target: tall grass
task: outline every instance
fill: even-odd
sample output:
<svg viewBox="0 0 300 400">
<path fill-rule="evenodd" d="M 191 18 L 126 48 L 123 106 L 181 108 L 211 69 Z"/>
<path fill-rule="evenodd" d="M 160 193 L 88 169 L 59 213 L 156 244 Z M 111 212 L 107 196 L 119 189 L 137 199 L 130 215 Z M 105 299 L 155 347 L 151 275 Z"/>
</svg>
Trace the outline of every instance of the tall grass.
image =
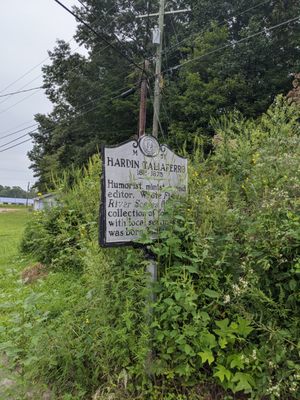
<svg viewBox="0 0 300 400">
<path fill-rule="evenodd" d="M 18 244 L 22 236 L 25 226 L 29 219 L 30 215 L 27 208 L 20 208 L 15 211 L 4 212 L 0 212 L 0 265 L 1 269 L 5 268 L 6 264 L 12 256 L 16 255 L 18 251 Z"/>
<path fill-rule="evenodd" d="M 56 184 L 61 206 L 44 213 L 38 213 L 33 224 L 26 231 L 22 247 L 49 265 L 50 276 L 28 289 L 17 285 L 14 294 L 17 303 L 11 312 L 3 337 L 6 341 L 6 347 L 22 366 L 27 375 L 52 384 L 61 399 L 101 399 L 202 400 L 206 398 L 238 398 L 290 400 L 298 398 L 300 375 L 299 352 L 299 310 L 300 264 L 299 169 L 300 145 L 299 110 L 289 106 L 279 97 L 267 113 L 258 121 L 246 121 L 239 115 L 229 116 L 213 123 L 219 139 L 215 144 L 215 153 L 205 160 L 200 148 L 190 163 L 188 198 L 172 205 L 167 213 L 170 223 L 152 247 L 160 267 L 160 281 L 156 288 L 156 303 L 153 308 L 154 323 L 149 327 L 149 309 L 146 304 L 147 298 L 145 264 L 142 253 L 136 249 L 100 249 L 97 242 L 100 160 L 96 155 L 84 171 L 72 171 Z M 145 369 L 145 361 L 149 351 L 150 339 L 155 351 L 151 381 Z"/>
</svg>

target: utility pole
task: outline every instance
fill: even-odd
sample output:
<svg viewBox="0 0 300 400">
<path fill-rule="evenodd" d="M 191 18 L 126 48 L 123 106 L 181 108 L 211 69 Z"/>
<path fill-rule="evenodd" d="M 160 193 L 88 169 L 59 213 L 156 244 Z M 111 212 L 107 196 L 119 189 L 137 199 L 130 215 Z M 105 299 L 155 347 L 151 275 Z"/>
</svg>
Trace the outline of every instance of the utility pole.
<svg viewBox="0 0 300 400">
<path fill-rule="evenodd" d="M 30 184 L 30 182 L 28 182 L 27 187 L 26 203 L 26 207 L 28 207 L 28 205 L 29 199 L 28 201 L 29 196 Z"/>
<path fill-rule="evenodd" d="M 157 46 L 156 59 L 155 82 L 154 92 L 153 111 L 153 128 L 152 133 L 154 137 L 158 138 L 159 116 L 160 112 L 161 88 L 161 70 L 162 56 L 163 38 L 164 24 L 165 4 L 165 0 L 160 0 L 159 15 L 158 25 L 159 33 L 159 43 Z"/>
<path fill-rule="evenodd" d="M 154 42 L 157 44 L 156 59 L 155 84 L 154 90 L 153 113 L 153 124 L 152 135 L 157 138 L 158 137 L 159 117 L 160 110 L 161 90 L 161 75 L 162 53 L 163 42 L 164 24 L 164 17 L 165 15 L 182 13 L 191 12 L 191 9 L 186 9 L 165 11 L 165 0 L 160 0 L 159 13 L 148 14 L 137 16 L 137 18 L 145 18 L 154 17 L 158 16 L 158 28 L 159 38 L 158 42 Z"/>
<path fill-rule="evenodd" d="M 141 80 L 140 95 L 140 101 L 139 122 L 139 130 L 138 137 L 140 138 L 145 134 L 146 120 L 147 95 L 147 73 L 149 66 L 149 61 L 145 59 L 144 65 L 144 69 Z"/>
</svg>

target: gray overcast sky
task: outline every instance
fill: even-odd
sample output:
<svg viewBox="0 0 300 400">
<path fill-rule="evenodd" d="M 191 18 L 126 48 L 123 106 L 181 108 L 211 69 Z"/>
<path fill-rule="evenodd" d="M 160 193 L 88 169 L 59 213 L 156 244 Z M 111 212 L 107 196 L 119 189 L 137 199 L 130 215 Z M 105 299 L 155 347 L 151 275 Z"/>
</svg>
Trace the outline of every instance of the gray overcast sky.
<svg viewBox="0 0 300 400">
<path fill-rule="evenodd" d="M 64 10 L 53 0 L 0 0 L 0 52 L 1 56 L 0 73 L 0 94 L 17 91 L 26 85 L 23 90 L 42 85 L 41 65 L 5 90 L 5 88 L 48 57 L 47 50 L 52 50 L 57 39 L 70 40 L 76 31 L 76 20 Z M 4 144 L 26 133 L 27 130 L 6 138 L 2 136 L 36 123 L 33 121 L 34 114 L 50 112 L 52 107 L 42 90 L 20 94 L 6 98 L 0 98 L 0 150 L 5 149 Z M 34 181 L 32 171 L 28 168 L 30 164 L 26 154 L 32 147 L 32 143 L 28 142 L 9 150 L 0 153 L 0 185 L 27 187 L 28 181 L 32 185 Z M 63 0 L 64 4 L 70 8 L 73 4 L 80 5 L 76 0 Z M 71 45 L 72 49 L 77 49 L 77 44 L 72 40 Z M 28 136 L 18 140 L 20 141 L 28 139 Z M 11 146 L 19 142 L 17 141 L 6 146 Z"/>
</svg>

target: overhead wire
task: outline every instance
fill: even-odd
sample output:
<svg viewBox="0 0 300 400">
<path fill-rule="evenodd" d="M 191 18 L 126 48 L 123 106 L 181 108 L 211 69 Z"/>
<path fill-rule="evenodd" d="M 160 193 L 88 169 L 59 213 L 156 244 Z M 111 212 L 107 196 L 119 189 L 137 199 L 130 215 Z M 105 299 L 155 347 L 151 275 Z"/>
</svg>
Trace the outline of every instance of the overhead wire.
<svg viewBox="0 0 300 400">
<path fill-rule="evenodd" d="M 26 100 L 28 98 L 32 96 L 26 96 L 28 97 L 24 98 L 16 103 L 7 108 L 7 109 L 0 111 L 0 115 L 5 112 L 12 108 L 16 105 L 17 105 L 21 102 Z M 98 55 L 103 51 L 107 49 L 109 47 L 107 46 L 103 48 L 101 48 L 98 52 L 94 53 Z M 76 66 L 68 70 L 68 74 L 69 73 L 77 69 L 80 66 Z M 28 86 L 27 85 L 42 76 L 42 74 L 41 74 L 35 78 L 29 82 L 29 83 L 22 87 Z M 45 89 L 45 87 L 43 85 L 41 88 Z M 87 95 L 90 91 L 86 93 Z M 4 102 L 2 101 L 0 104 L 1 104 Z M 80 75 L 84 76 L 83 74 Z M 78 47 L 80 47 L 79 45 Z"/>
<path fill-rule="evenodd" d="M 99 98 L 92 100 L 94 101 L 109 97 L 108 101 L 106 102 L 108 103 L 115 99 L 119 97 L 120 96 L 110 97 L 114 94 L 124 89 L 123 87 L 123 89 L 119 89 L 110 93 L 111 94 L 104 96 L 100 96 Z M 37 131 L 32 130 L 34 131 L 27 132 L 26 134 L 22 135 L 19 137 L 0 146 L 0 148 L 4 147 L 24 137 L 34 133 L 40 133 Z M 77 114 L 74 115 L 75 118 L 81 117 L 96 109 L 99 105 L 97 105 L 81 113 Z M 27 139 L 29 140 L 23 141 L 21 142 L 9 147 L 2 150 L 0 150 L 0 152 L 3 152 L 10 149 L 27 142 L 31 140 L 32 139 Z M 55 130 L 57 128 L 55 127 L 42 132 L 42 134 L 46 134 L 51 132 Z M 85 103 L 81 108 L 85 107 L 85 106 L 91 102 L 90 100 L 89 102 Z M 121 92 L 120 97 L 122 94 Z"/>
<path fill-rule="evenodd" d="M 273 1 L 271 0 L 266 0 L 253 6 L 235 15 L 235 17 L 242 15 L 259 7 L 268 3 L 270 3 Z"/>
<path fill-rule="evenodd" d="M 40 75 L 32 79 L 24 85 L 18 88 L 17 91 L 21 91 L 22 90 L 32 83 L 39 79 L 42 75 L 41 73 Z M 8 101 L 9 100 L 8 98 L 4 98 L 0 103 L 0 105 Z"/>
<path fill-rule="evenodd" d="M 45 58 L 40 62 L 32 67 L 18 78 L 12 82 L 1 91 L 0 90 L 0 94 L 2 93 L 9 88 L 22 79 L 29 74 L 34 70 L 43 64 L 48 60 L 50 59 L 50 56 L 49 56 Z M 19 89 L 17 90 L 21 90 L 22 89 L 35 80 L 36 80 L 43 75 L 41 74 L 35 78 Z M 69 41 L 67 41 L 68 44 L 72 42 L 74 40 L 73 36 Z M 73 50 L 75 51 L 81 46 L 79 45 Z M 112 9 L 116 6 L 114 6 L 110 9 Z M 4 97 L 2 96 L 0 96 L 0 97 Z M 0 103 L 1 105 L 1 101 Z"/>
<path fill-rule="evenodd" d="M 35 93 L 24 98 L 17 102 L 5 109 L 1 111 L 0 110 L 0 115 L 11 109 L 20 103 L 31 97 L 31 96 L 35 94 Z M 102 51 L 106 50 L 109 46 L 107 46 L 101 49 L 97 52 L 94 54 L 100 55 Z M 68 70 L 68 74 L 69 73 L 76 70 L 79 67 L 77 66 L 74 67 Z M 95 89 L 91 89 L 91 90 L 85 93 L 86 95 L 93 91 Z M 81 74 L 79 75 L 83 76 L 85 75 Z M 39 77 L 35 78 L 36 79 Z M 46 87 L 41 87 L 44 88 Z M 40 74 L 39 76 L 41 76 Z M 1 105 L 1 101 L 0 103 Z"/>
<path fill-rule="evenodd" d="M 181 45 L 182 44 L 194 37 L 195 35 L 199 36 L 198 35 L 205 32 L 205 29 L 204 29 L 199 32 L 197 32 L 183 39 L 167 49 L 167 53 L 169 53 L 172 51 L 171 50 L 175 49 Z M 239 16 L 243 15 L 248 12 L 259 7 L 268 3 L 271 3 L 272 0 L 266 0 L 264 1 L 259 3 L 253 6 L 234 15 L 229 16 L 232 18 L 236 18 Z M 225 22 L 219 22 L 216 26 L 218 27 L 226 24 L 223 23 Z M 232 12 L 235 12 L 237 11 L 241 8 L 239 8 Z M 218 17 L 220 17 L 223 15 L 221 14 L 220 13 Z"/>
<path fill-rule="evenodd" d="M 188 60 L 183 63 L 169 69 L 176 69 L 180 68 L 188 63 L 196 61 L 208 55 L 232 46 L 232 43 L 230 43 L 216 49 L 193 59 Z M 282 22 L 271 27 L 267 28 L 267 31 L 271 31 L 280 27 L 288 24 L 294 22 L 300 18 L 300 15 L 298 16 Z M 239 40 L 234 43 L 234 45 L 241 43 L 248 40 L 261 34 L 266 33 L 266 29 L 264 29 L 260 31 Z M 8 148 L 6 148 L 0 151 L 1 152 L 5 151 L 24 143 L 32 139 L 28 139 Z M 5 144 L 1 146 L 0 147 L 4 147 L 13 142 L 29 134 L 35 132 L 30 132 L 24 135 L 23 135 L 16 139 Z M 160 120 L 159 119 L 159 125 L 162 134 L 164 138 L 165 136 Z M 81 114 L 78 115 L 81 116 L 97 108 L 97 107 L 98 106 L 94 107 L 90 110 L 88 110 Z M 150 98 L 153 103 L 152 95 L 151 90 L 150 91 Z M 52 131 L 56 128 L 54 128 L 50 131 Z"/>
<path fill-rule="evenodd" d="M 2 150 L 0 150 L 0 154 L 1 153 L 16 147 L 27 142 L 31 141 L 32 140 L 31 138 L 26 140 L 25 140 L 21 142 L 9 147 Z"/>
<path fill-rule="evenodd" d="M 4 89 L 0 92 L 1 93 L 8 88 L 12 86 L 12 85 L 20 80 L 31 72 L 50 58 L 50 56 L 49 56 L 33 67 L 20 77 L 10 84 Z M 236 17 L 256 8 L 260 6 L 270 2 L 270 0 L 266 0 L 258 4 L 247 9 L 236 15 L 234 16 Z M 177 44 L 167 49 L 167 52 L 170 52 L 171 49 L 177 47 L 182 43 L 188 39 L 189 38 L 186 38 L 180 42 L 179 43 L 177 38 Z M 43 75 L 41 73 L 40 75 L 29 82 L 25 85 L 21 87 L 18 91 L 20 91 L 29 84 Z M 117 7 L 115 6 L 117 5 L 113 5 L 108 11 L 108 12 Z M 87 10 L 87 8 L 83 2 L 78 0 L 82 6 L 84 6 Z M 106 25 L 104 29 L 108 26 L 114 21 L 112 20 Z M 7 97 L 9 94 L 5 95 L 0 95 L 0 97 Z M 73 39 L 72 37 L 67 43 L 70 43 Z M 74 51 L 78 49 L 81 46 L 78 46 Z M 175 29 L 174 24 L 171 25 L 173 25 L 173 29 Z M 4 102 L 3 100 L 0 104 Z M 149 22 L 149 17 L 148 20 Z M 175 34 L 176 36 L 176 31 Z"/>
<path fill-rule="evenodd" d="M 31 97 L 37 94 L 39 92 L 34 92 L 20 100 L 12 105 L 5 109 L 0 111 L 0 115 L 8 111 L 13 108 L 17 105 L 21 103 Z"/>
<path fill-rule="evenodd" d="M 22 79 L 30 73 L 35 69 L 41 65 L 46 61 L 49 59 L 49 55 L 48 57 L 44 59 L 40 62 L 31 68 L 26 72 L 18 78 L 3 89 L 0 92 L 1 93 L 5 92 L 5 90 L 6 90 Z"/>
<path fill-rule="evenodd" d="M 12 105 L 6 109 L 0 112 L 0 115 L 5 112 L 9 110 L 20 103 L 31 97 L 32 96 L 29 96 Z M 24 88 L 37 79 L 43 75 L 39 73 L 39 75 L 26 84 L 20 88 L 19 89 L 19 90 Z M 99 50 L 93 55 L 98 55 L 100 54 L 108 48 L 111 46 L 107 45 Z M 103 29 L 105 29 L 118 18 L 114 17 Z M 77 66 L 73 67 L 67 71 L 70 72 L 76 70 Z M 107 13 L 116 7 L 116 5 L 113 6 L 107 11 Z M 38 66 L 41 65 L 42 61 L 41 63 L 34 67 L 29 71 L 31 71 Z M 15 81 L 15 82 L 19 80 L 24 76 L 28 74 L 27 72 L 26 74 L 22 75 L 22 77 Z M 8 99 L 4 99 L 0 104 L 1 104 L 7 100 Z M 80 46 L 80 45 L 73 50 L 76 51 Z M 100 19 L 98 18 L 97 20 L 92 23 L 95 23 Z M 86 94 L 90 93 L 92 90 L 86 93 Z M 71 40 L 66 43 L 70 43 L 72 39 Z M 50 56 L 46 59 L 46 60 L 50 58 Z"/>
<path fill-rule="evenodd" d="M 31 128 L 37 126 L 38 126 L 38 124 L 35 124 L 31 125 L 22 129 L 18 130 L 6 135 L 2 136 L 0 136 L 0 140 L 4 139 L 8 137 L 10 137 L 16 134 Z"/>
<path fill-rule="evenodd" d="M 77 0 L 81 5 L 82 6 L 88 11 L 89 11 L 88 8 L 81 0 Z"/>
<path fill-rule="evenodd" d="M 19 81 L 29 74 L 35 69 L 46 62 L 46 61 L 50 59 L 50 56 L 48 56 L 40 62 L 32 67 L 18 78 L 12 82 L 1 91 L 0 92 L 1 93 L 8 89 L 8 88 L 12 86 Z M 19 90 L 23 89 L 25 87 L 32 82 L 42 76 L 42 74 L 39 74 L 38 76 L 29 82 L 25 85 L 18 89 Z M 103 29 L 105 29 L 117 18 L 115 18 L 109 22 Z M 116 7 L 116 5 L 114 5 L 106 12 L 108 13 Z M 69 44 L 70 43 L 74 40 L 74 37 L 71 38 L 71 39 L 66 42 L 67 43 Z M 78 48 L 82 47 L 79 45 L 73 51 L 75 52 Z M 97 20 L 92 23 L 96 23 L 99 19 L 97 19 Z"/>
<path fill-rule="evenodd" d="M 5 112 L 9 110 L 14 107 L 20 103 L 24 101 L 28 98 L 32 96 L 31 95 L 22 99 L 16 103 L 15 103 L 6 109 L 1 111 L 0 110 L 0 115 Z M 108 46 L 105 47 L 101 49 L 97 52 L 94 54 L 102 54 L 100 53 L 108 48 Z M 78 66 L 72 68 L 67 72 L 71 72 L 75 70 Z M 93 89 L 92 89 L 85 93 L 85 95 L 87 95 L 93 91 Z M 1 101 L 0 103 L 1 105 Z M 13 134 L 12 132 L 11 134 Z"/>
<path fill-rule="evenodd" d="M 175 17 L 174 13 L 172 16 L 171 14 L 171 22 L 172 28 L 174 32 L 175 37 L 177 44 L 178 47 L 179 45 L 179 43 L 177 31 L 174 23 L 173 18 L 175 18 Z M 183 58 L 183 56 L 181 52 L 180 53 L 181 58 Z"/>
<path fill-rule="evenodd" d="M 163 71 L 163 72 L 172 71 L 180 68 L 192 62 L 194 62 L 199 60 L 207 56 L 215 53 L 230 47 L 235 46 L 243 42 L 250 40 L 250 39 L 265 33 L 268 32 L 272 31 L 280 27 L 296 21 L 300 19 L 300 15 L 298 16 L 290 19 L 270 27 L 266 27 L 262 30 L 239 40 L 229 43 L 223 46 L 217 48 L 198 57 L 196 57 L 192 59 L 186 60 L 185 62 L 176 65 Z"/>
<path fill-rule="evenodd" d="M 20 77 L 14 81 L 4 89 L 3 88 L 3 92 L 5 90 L 26 76 L 36 68 L 42 64 L 51 57 L 47 57 L 47 58 L 43 60 L 38 64 L 31 68 L 25 73 Z M 7 111 L 28 98 L 32 96 L 31 95 L 22 99 L 18 102 L 12 105 L 6 109 L 0 112 L 0 114 L 5 113 L 3 112 Z M 30 132 L 17 138 L 1 146 L 0 147 L 4 147 L 11 143 L 16 141 L 25 136 L 34 132 Z M 2 137 L 1 139 L 11 136 L 17 133 L 25 130 L 29 128 L 29 127 L 27 127 L 26 128 L 16 131 Z M 91 100 L 80 107 L 81 108 L 85 107 L 86 105 L 98 100 L 100 99 L 98 98 Z M 112 46 L 111 42 L 107 44 L 109 45 L 104 48 L 100 49 L 100 51 L 96 53 L 96 54 L 101 52 L 109 47 L 113 47 Z M 97 108 L 97 106 L 90 109 L 88 110 L 84 113 L 79 114 L 79 116 L 87 113 L 96 108 Z M 2 152 L 11 148 L 15 148 L 18 144 L 17 144 L 1 151 Z M 30 140 L 31 139 L 24 141 L 23 140 L 20 144 L 24 143 Z M 34 80 L 38 79 L 41 75 L 37 76 Z M 39 124 L 35 124 L 30 126 L 30 127 L 35 126 Z M 99 35 L 97 32 L 93 30 L 97 35 L 98 37 Z M 113 22 L 111 20 L 107 26 Z M 115 9 L 116 6 L 111 7 Z M 132 64 L 132 60 L 128 60 L 131 62 Z M 118 99 L 118 96 L 114 97 Z M 141 69 L 139 66 L 137 68 Z M 25 85 L 25 86 L 29 84 L 29 83 Z M 4 97 L 4 94 L 3 96 L 0 97 Z"/>
<path fill-rule="evenodd" d="M 40 86 L 39 87 L 29 88 L 31 89 L 20 90 L 13 92 L 8 93 L 0 95 L 0 98 L 10 96 L 16 95 L 22 93 L 31 91 L 41 89 L 44 87 Z"/>
<path fill-rule="evenodd" d="M 24 137 L 30 135 L 28 134 L 35 132 L 33 131 L 31 132 L 29 132 L 20 136 L 19 137 L 8 142 L 2 145 L 0 145 L 0 148 L 6 147 L 8 145 L 15 142 Z"/>
<path fill-rule="evenodd" d="M 60 1 L 58 0 L 53 0 L 57 3 L 80 22 L 88 29 L 92 32 L 99 38 L 112 48 L 115 52 L 119 54 L 122 58 L 126 59 L 129 63 L 133 65 L 137 68 L 141 70 L 143 70 L 133 59 L 129 57 L 121 51 L 112 43 L 107 39 L 106 38 L 103 33 L 100 33 L 95 30 L 91 25 L 84 21 L 81 17 L 77 15 Z"/>
<path fill-rule="evenodd" d="M 268 0 L 260 3 L 243 11 L 239 14 L 235 16 L 241 15 L 251 10 L 269 2 L 271 0 Z M 28 96 L 17 103 L 13 105 L 7 109 L 0 112 L 0 114 L 4 112 L 23 101 L 27 98 L 32 96 Z M 248 39 L 253 36 L 251 35 L 250 37 L 241 39 L 241 40 L 235 43 L 236 44 L 247 39 Z M 44 60 L 36 66 L 30 69 L 30 71 L 31 71 L 38 66 L 42 64 L 45 60 Z M 174 66 L 176 67 L 169 68 L 165 71 L 176 69 L 179 68 L 178 66 Z M 81 107 L 84 107 L 85 105 L 98 100 L 96 99 L 90 101 Z M 184 63 L 180 64 L 180 67 L 187 63 L 187 62 L 191 62 L 193 60 L 189 60 Z M 222 47 L 222 49 L 231 46 L 231 44 L 227 44 L 227 45 Z M 220 47 L 219 49 L 215 49 L 213 52 L 222 50 L 221 49 Z M 199 57 L 203 57 L 209 54 L 211 54 L 211 52 L 210 52 L 206 54 Z M 255 34 L 253 35 L 255 36 L 262 33 L 264 31 Z M 273 28 L 270 29 L 273 29 L 281 25 L 282 24 L 279 24 Z M 23 74 L 22 77 L 17 80 L 15 82 L 22 78 L 24 76 L 27 74 Z M 10 133 L 12 134 L 6 136 L 6 137 L 14 134 L 15 133 Z M 111 20 L 110 22 L 107 26 L 111 23 L 113 22 Z M 100 49 L 100 52 L 104 50 L 104 49 Z M 106 50 L 110 45 L 105 48 Z M 115 9 L 115 6 L 111 7 Z M 286 22 L 290 22 L 292 21 L 288 21 Z M 48 58 L 46 60 L 50 58 L 48 56 Z M 187 39 L 188 38 L 184 39 L 187 40 Z M 178 42 L 177 45 L 179 44 Z"/>
<path fill-rule="evenodd" d="M 11 133 L 13 134 L 15 132 L 11 132 L 11 131 L 21 127 L 32 122 L 32 119 L 28 120 L 27 121 L 17 125 L 12 128 L 6 130 L 0 133 L 0 135 L 5 135 Z"/>
</svg>

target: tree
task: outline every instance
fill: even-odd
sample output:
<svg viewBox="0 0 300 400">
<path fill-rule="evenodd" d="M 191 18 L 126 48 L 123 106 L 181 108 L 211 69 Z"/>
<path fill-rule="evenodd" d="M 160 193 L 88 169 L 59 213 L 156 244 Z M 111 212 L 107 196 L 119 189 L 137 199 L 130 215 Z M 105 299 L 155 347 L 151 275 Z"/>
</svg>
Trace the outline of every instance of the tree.
<svg viewBox="0 0 300 400">
<path fill-rule="evenodd" d="M 236 108 L 248 117 L 257 117 L 268 108 L 276 93 L 287 93 L 290 86 L 290 73 L 299 71 L 300 57 L 300 26 L 296 20 L 273 29 L 277 25 L 296 17 L 300 8 L 300 0 L 276 0 L 243 4 L 239 1 L 180 0 L 168 2 L 167 8 L 191 8 L 191 12 L 170 15 L 166 15 L 163 61 L 163 87 L 161 123 L 165 135 L 164 140 L 176 148 L 182 146 L 184 142 L 192 143 L 194 137 L 199 135 L 207 139 L 213 134 L 209 119 L 228 113 Z M 149 89 L 153 86 L 154 70 L 154 48 L 150 39 L 150 30 L 157 23 L 157 18 L 137 18 L 137 15 L 158 12 L 158 0 L 151 2 L 141 1 L 83 0 L 81 7 L 74 7 L 75 13 L 93 28 L 93 32 L 80 22 L 75 36 L 77 41 L 88 49 L 87 57 L 72 53 L 67 43 L 59 41 L 56 48 L 50 52 L 51 65 L 43 67 L 45 91 L 53 104 L 53 112 L 48 115 L 36 115 L 39 130 L 32 134 L 35 145 L 29 155 L 41 190 L 51 183 L 51 176 L 72 165 L 83 165 L 91 155 L 97 152 L 103 143 L 110 144 L 120 143 L 137 133 L 139 97 L 138 89 L 145 57 L 152 61 L 148 76 Z M 152 108 L 151 100 L 148 104 L 148 119 L 147 132 L 151 133 Z M 125 98 L 119 95 L 130 88 L 136 92 Z"/>
<path fill-rule="evenodd" d="M 224 2 L 220 1 L 201 1 L 193 2 L 193 20 L 192 25 L 195 33 L 186 44 L 183 50 L 186 55 L 182 66 L 175 75 L 169 77 L 167 92 L 168 101 L 172 122 L 170 129 L 171 142 L 182 144 L 185 139 L 191 141 L 194 136 L 200 134 L 209 135 L 213 133 L 209 123 L 211 117 L 225 114 L 235 108 L 248 117 L 256 117 L 266 110 L 278 92 L 287 93 L 290 86 L 290 73 L 299 70 L 300 65 L 299 61 L 300 49 L 298 45 L 300 37 L 300 27 L 297 21 L 269 31 L 268 28 L 298 16 L 300 1 L 278 0 L 262 4 L 257 8 L 258 3 L 250 4 L 247 12 L 236 11 L 239 2 L 235 1 Z M 263 33 L 252 38 L 246 38 L 262 31 Z M 196 33 L 199 28 L 200 33 Z"/>
<path fill-rule="evenodd" d="M 31 190 L 28 192 L 24 190 L 21 187 L 17 186 L 8 187 L 10 186 L 4 186 L 0 185 L 0 196 L 3 197 L 23 198 L 27 198 L 27 196 L 32 197 L 34 196 L 34 194 L 32 190 Z"/>
</svg>

